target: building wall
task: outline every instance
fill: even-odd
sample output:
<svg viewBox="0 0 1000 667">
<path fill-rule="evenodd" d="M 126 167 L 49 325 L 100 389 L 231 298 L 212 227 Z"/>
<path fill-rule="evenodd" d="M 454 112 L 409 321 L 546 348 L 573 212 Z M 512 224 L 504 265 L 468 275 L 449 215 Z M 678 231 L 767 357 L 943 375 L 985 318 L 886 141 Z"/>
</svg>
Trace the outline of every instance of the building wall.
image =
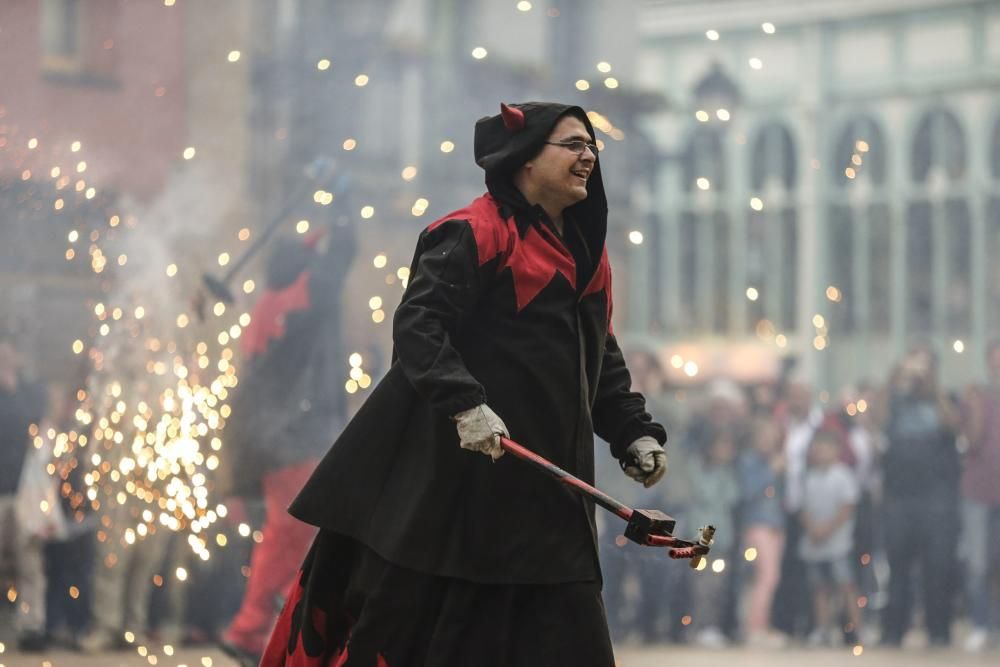
<svg viewBox="0 0 1000 667">
<path fill-rule="evenodd" d="M 791 3 L 647 3 L 640 25 L 645 35 L 638 66 L 642 81 L 671 95 L 675 107 L 645 120 L 669 157 L 659 161 L 654 207 L 659 245 L 634 246 L 629 332 L 656 340 L 667 358 L 680 343 L 690 346 L 692 355 L 736 342 L 754 343 L 738 354 L 758 357 L 760 364 L 719 354 L 704 369 L 716 373 L 740 365 L 769 370 L 775 356 L 797 354 L 805 372 L 829 390 L 864 378 L 882 380 L 892 360 L 915 338 L 932 338 L 942 355 L 944 380 L 953 386 L 978 377 L 985 344 L 1000 322 L 1000 292 L 990 258 L 1000 236 L 995 163 L 998 147 L 1000 55 L 991 38 L 1000 28 L 1000 6 L 992 2 L 935 2 L 892 0 L 862 3 L 819 1 Z M 696 120 L 699 101 L 691 91 L 716 62 L 743 94 L 728 122 Z M 699 133 L 716 135 L 718 146 L 696 146 L 700 159 L 684 151 Z M 719 180 L 704 191 L 690 182 L 706 169 L 717 169 Z M 765 19 L 777 26 L 773 35 L 761 30 Z M 720 32 L 717 42 L 705 37 L 707 28 Z M 760 58 L 762 68 L 750 67 L 750 58 Z M 654 277 L 650 266 L 667 267 Z M 636 294 L 648 298 L 640 308 Z"/>
<path fill-rule="evenodd" d="M 58 15 L 60 2 L 5 2 L 0 11 L 3 38 L 0 42 L 0 62 L 4 62 L 4 75 L 0 79 L 0 101 L 5 111 L 4 122 L 10 144 L 0 155 L 0 176 L 19 175 L 24 166 L 46 168 L 77 157 L 69 152 L 70 142 L 79 141 L 88 164 L 87 178 L 96 185 L 147 197 L 156 192 L 184 146 L 186 91 L 184 83 L 184 60 L 176 57 L 184 41 L 184 13 L 181 7 L 166 7 L 161 3 L 142 3 L 106 0 L 79 3 L 79 36 L 78 56 L 59 58 L 43 49 L 45 10 Z M 29 154 L 25 149 L 27 140 L 37 136 L 40 146 Z"/>
<path fill-rule="evenodd" d="M 262 35 L 255 47 L 255 62 L 273 83 L 260 88 L 271 91 L 295 63 L 305 63 L 307 71 L 284 112 L 277 101 L 262 103 L 254 169 L 261 184 L 254 196 L 275 205 L 281 194 L 265 192 L 276 182 L 274 175 L 325 151 L 352 174 L 352 216 L 367 204 L 375 207 L 373 217 L 359 221 L 359 250 L 345 291 L 344 334 L 352 351 L 390 350 L 391 313 L 403 292 L 397 272 L 407 270 L 419 231 L 435 219 L 468 203 L 484 191 L 483 173 L 473 162 L 473 132 L 476 119 L 499 112 L 499 103 L 551 98 L 600 111 L 628 133 L 635 86 L 631 65 L 636 51 L 634 40 L 620 38 L 634 31 L 636 2 L 617 3 L 614 10 L 594 0 L 537 0 L 528 12 L 517 11 L 516 3 L 497 0 L 390 0 L 354 5 L 308 0 L 290 1 L 289 33 L 296 37 L 288 42 Z M 600 134 L 609 147 L 603 156 L 612 204 L 611 253 L 618 253 L 632 223 L 629 150 L 638 144 Z M 608 61 L 622 85 L 617 91 L 605 87 L 597 62 Z M 286 145 L 270 139 L 282 125 L 281 113 L 303 120 L 289 126 Z M 370 302 L 380 303 L 385 318 L 374 324 Z M 414 215 L 413 206 L 420 197 L 429 200 L 425 211 Z M 279 11 L 280 3 L 261 2 L 261 13 Z M 317 71 L 314 64 L 324 56 L 332 61 L 329 69 Z M 364 73 L 370 78 L 364 87 L 355 86 L 355 76 Z M 577 79 L 589 79 L 590 91 L 577 90 Z M 418 170 L 411 180 L 401 178 L 405 166 Z M 487 50 L 484 59 L 471 55 L 476 46 Z M 342 149 L 347 138 L 357 143 L 351 151 Z M 444 140 L 454 144 L 449 153 L 440 149 Z M 384 254 L 386 265 L 375 266 L 374 259 Z"/>
<path fill-rule="evenodd" d="M 248 69 L 227 59 L 228 51 L 244 49 L 249 37 L 247 9 L 239 1 L 167 4 L 160 2 L 43 0 L 2 4 L 0 8 L 0 61 L 5 64 L 0 83 L 0 302 L 3 327 L 16 333 L 31 372 L 67 382 L 82 359 L 70 350 L 74 339 L 88 341 L 97 333 L 93 317 L 95 302 L 119 299 L 140 304 L 170 320 L 186 310 L 206 267 L 210 272 L 221 249 L 237 255 L 236 230 L 244 225 L 247 91 Z M 92 252 L 99 245 L 107 256 L 108 270 L 93 271 Z M 180 266 L 180 277 L 165 283 L 165 267 L 171 262 Z M 186 161 L 181 155 L 188 146 L 196 148 L 196 158 Z M 115 260 L 123 255 L 129 262 L 121 269 Z"/>
</svg>

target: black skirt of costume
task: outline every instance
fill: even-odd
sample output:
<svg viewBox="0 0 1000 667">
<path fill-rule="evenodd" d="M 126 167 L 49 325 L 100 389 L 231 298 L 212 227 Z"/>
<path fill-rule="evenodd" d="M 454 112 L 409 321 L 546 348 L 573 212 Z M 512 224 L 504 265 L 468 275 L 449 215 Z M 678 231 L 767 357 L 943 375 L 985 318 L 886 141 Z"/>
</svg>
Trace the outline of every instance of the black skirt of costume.
<svg viewBox="0 0 1000 667">
<path fill-rule="evenodd" d="M 611 667 L 614 662 L 598 581 L 551 585 L 485 584 L 421 573 L 390 564 L 362 544 L 328 530 L 322 530 L 314 542 L 273 633 L 260 666 L 265 667 L 549 667 L 568 664 L 577 667 Z"/>
</svg>

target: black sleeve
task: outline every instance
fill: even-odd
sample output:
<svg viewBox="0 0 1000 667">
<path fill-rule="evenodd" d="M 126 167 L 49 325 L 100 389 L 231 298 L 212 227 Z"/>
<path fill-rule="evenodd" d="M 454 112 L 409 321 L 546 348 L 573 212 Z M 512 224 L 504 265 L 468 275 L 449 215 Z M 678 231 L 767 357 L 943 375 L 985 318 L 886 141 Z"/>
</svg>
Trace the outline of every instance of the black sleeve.
<svg viewBox="0 0 1000 667">
<path fill-rule="evenodd" d="M 455 335 L 462 327 L 464 318 L 470 315 L 479 299 L 480 291 L 487 281 L 487 277 L 481 274 L 475 237 L 469 222 L 460 220 L 450 220 L 421 235 L 411 269 L 408 286 L 394 315 L 393 328 L 394 356 L 409 381 L 419 394 L 427 399 L 436 411 L 448 417 L 486 402 L 485 389 L 469 372 L 454 344 Z"/>
<path fill-rule="evenodd" d="M 667 439 L 665 428 L 653 421 L 645 406 L 645 400 L 641 393 L 630 391 L 631 378 L 614 334 L 608 332 L 595 403 L 592 413 L 595 433 L 611 444 L 612 455 L 621 459 L 629 445 L 640 436 L 651 436 L 662 445 Z"/>
<path fill-rule="evenodd" d="M 339 299 L 322 299 L 324 295 L 334 294 L 339 297 L 357 252 L 357 235 L 353 220 L 343 224 L 330 224 L 327 233 L 329 237 L 325 252 L 316 254 L 309 268 L 315 288 L 312 290 L 317 297 L 317 305 L 339 305 Z"/>
</svg>

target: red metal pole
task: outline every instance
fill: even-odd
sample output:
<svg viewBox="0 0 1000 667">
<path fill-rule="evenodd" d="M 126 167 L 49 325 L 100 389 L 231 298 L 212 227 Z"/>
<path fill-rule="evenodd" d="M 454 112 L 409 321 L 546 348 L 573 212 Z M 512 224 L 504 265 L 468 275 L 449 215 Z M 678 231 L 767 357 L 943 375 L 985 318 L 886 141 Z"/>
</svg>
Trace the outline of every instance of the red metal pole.
<svg viewBox="0 0 1000 667">
<path fill-rule="evenodd" d="M 576 477 L 535 453 L 512 440 L 501 436 L 501 445 L 505 451 L 521 459 L 530 463 L 549 474 L 565 485 L 571 487 L 593 499 L 598 504 L 627 521 L 631 518 L 633 510 L 622 503 L 591 485 Z"/>
<path fill-rule="evenodd" d="M 532 465 L 555 478 L 561 483 L 592 499 L 595 503 L 612 512 L 627 522 L 631 522 L 635 511 L 597 488 L 574 476 L 548 460 L 507 437 L 500 436 L 500 442 L 503 450 Z M 693 568 L 703 555 L 708 553 L 714 528 L 709 526 L 702 530 L 701 539 L 697 542 L 680 539 L 668 534 L 646 534 L 644 543 L 649 546 L 673 547 L 668 550 L 672 559 L 691 558 Z"/>
</svg>

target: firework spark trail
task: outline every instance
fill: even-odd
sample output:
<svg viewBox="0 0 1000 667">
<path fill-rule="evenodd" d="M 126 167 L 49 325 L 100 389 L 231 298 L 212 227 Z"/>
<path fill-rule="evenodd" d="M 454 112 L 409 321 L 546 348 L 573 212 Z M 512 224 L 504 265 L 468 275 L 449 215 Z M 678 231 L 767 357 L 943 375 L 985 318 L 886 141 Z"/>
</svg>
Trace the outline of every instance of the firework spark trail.
<svg viewBox="0 0 1000 667">
<path fill-rule="evenodd" d="M 194 325 L 183 296 L 184 281 L 167 282 L 178 273 L 172 258 L 182 245 L 209 241 L 206 232 L 221 215 L 223 204 L 208 185 L 206 169 L 188 168 L 178 174 L 156 202 L 138 215 L 106 214 L 88 230 L 72 229 L 68 235 L 67 262 L 78 258 L 72 247 L 81 237 L 89 240 L 88 255 L 91 272 L 101 277 L 103 298 L 92 306 L 92 342 L 73 341 L 73 353 L 85 355 L 89 365 L 86 386 L 78 391 L 74 426 L 64 431 L 31 429 L 36 446 L 51 446 L 53 459 L 48 468 L 70 506 L 73 521 L 83 523 L 87 508 L 100 516 L 99 540 L 117 539 L 126 547 L 161 529 L 186 533 L 191 550 L 205 561 L 210 557 L 210 528 L 227 514 L 225 506 L 209 499 L 213 475 L 219 467 L 229 394 L 238 383 L 232 345 L 249 323 L 249 314 L 227 313 L 224 304 L 216 304 L 208 323 Z M 221 547 L 227 542 L 220 532 L 213 541 Z M 207 335 L 215 326 L 220 328 L 215 336 Z M 86 474 L 72 476 L 78 467 Z M 93 198 L 87 190 L 78 196 Z"/>
</svg>

